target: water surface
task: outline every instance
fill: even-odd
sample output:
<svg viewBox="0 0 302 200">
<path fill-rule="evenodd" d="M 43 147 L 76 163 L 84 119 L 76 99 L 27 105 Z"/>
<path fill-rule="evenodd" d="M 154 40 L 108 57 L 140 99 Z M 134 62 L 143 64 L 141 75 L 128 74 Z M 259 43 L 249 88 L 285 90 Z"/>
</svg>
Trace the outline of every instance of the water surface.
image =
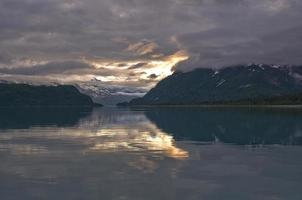
<svg viewBox="0 0 302 200">
<path fill-rule="evenodd" d="M 129 199 L 133 200 L 150 199 L 197 199 L 274 199 L 298 200 L 302 199 L 302 110 L 298 108 L 193 108 L 151 108 L 129 109 L 101 108 L 96 109 L 84 108 L 0 108 L 0 199 L 100 199 Z"/>
</svg>

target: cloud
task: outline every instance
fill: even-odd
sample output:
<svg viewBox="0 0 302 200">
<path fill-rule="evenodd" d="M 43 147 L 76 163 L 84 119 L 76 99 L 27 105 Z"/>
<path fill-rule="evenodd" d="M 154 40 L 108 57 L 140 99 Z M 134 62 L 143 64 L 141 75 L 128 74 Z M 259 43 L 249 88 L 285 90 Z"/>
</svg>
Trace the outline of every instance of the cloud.
<svg viewBox="0 0 302 200">
<path fill-rule="evenodd" d="M 158 48 L 158 45 L 156 43 L 148 41 L 142 41 L 137 43 L 131 44 L 130 43 L 126 50 L 127 51 L 133 52 L 137 54 L 138 55 L 143 55 L 147 54 L 152 53 Z"/>
<path fill-rule="evenodd" d="M 188 0 L 184 1 L 176 0 L 88 0 L 84 1 L 78 0 L 0 0 L 0 68 L 1 77 L 8 77 L 13 80 L 27 79 L 64 80 L 64 75 L 66 80 L 89 80 L 94 77 L 100 78 L 110 84 L 123 84 L 134 87 L 150 87 L 162 78 L 170 74 L 171 70 L 189 70 L 201 67 L 208 67 L 217 68 L 235 64 L 248 63 L 302 64 L 301 38 L 302 32 L 302 0 Z M 175 52 L 187 52 L 181 56 L 175 56 Z M 158 78 L 150 80 L 151 74 L 157 74 Z M 128 76 L 130 68 L 132 75 Z M 177 60 L 173 61 L 173 55 Z"/>
<path fill-rule="evenodd" d="M 154 79 L 158 78 L 158 75 L 155 74 L 151 74 L 147 77 L 150 79 Z"/>
<path fill-rule="evenodd" d="M 142 62 L 144 63 L 139 63 L 135 64 L 128 68 L 129 69 L 135 69 L 145 67 L 149 64 L 147 63 L 146 63 Z"/>
<path fill-rule="evenodd" d="M 0 68 L 0 73 L 4 74 L 15 75 L 44 75 L 59 74 L 63 74 L 67 72 L 74 72 L 78 70 L 90 69 L 94 69 L 95 68 L 91 65 L 86 63 L 73 61 L 67 61 L 63 62 L 51 62 L 44 64 L 35 65 L 28 67 L 18 66 L 20 67 L 6 68 Z"/>
</svg>

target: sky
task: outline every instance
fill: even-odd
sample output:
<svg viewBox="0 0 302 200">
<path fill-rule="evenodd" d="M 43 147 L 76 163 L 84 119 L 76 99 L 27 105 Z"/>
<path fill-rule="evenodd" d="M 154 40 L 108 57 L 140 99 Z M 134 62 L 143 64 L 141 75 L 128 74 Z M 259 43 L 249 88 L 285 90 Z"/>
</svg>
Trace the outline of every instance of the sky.
<svg viewBox="0 0 302 200">
<path fill-rule="evenodd" d="M 133 93 L 150 89 L 160 80 L 178 70 L 187 71 L 197 68 L 219 68 L 231 65 L 253 63 L 278 64 L 290 64 L 297 65 L 302 63 L 302 0 L 296 0 L 84 0 L 0 0 L 0 79 L 24 82 L 51 83 L 88 83 L 97 81 L 108 87 L 126 88 Z"/>
</svg>

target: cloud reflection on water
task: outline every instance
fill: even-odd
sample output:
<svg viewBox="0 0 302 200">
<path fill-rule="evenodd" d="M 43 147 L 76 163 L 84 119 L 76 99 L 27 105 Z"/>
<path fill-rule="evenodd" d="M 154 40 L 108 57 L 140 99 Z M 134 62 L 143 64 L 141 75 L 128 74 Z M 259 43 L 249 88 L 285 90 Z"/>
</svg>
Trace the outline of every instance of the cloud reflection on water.
<svg viewBox="0 0 302 200">
<path fill-rule="evenodd" d="M 44 127 L 35 126 L 28 129 L 22 129 L 18 131 L 12 129 L 4 131 L 0 136 L 0 151 L 10 151 L 11 153 L 23 155 L 36 153 L 52 153 L 60 151 L 65 151 L 67 147 L 75 148 L 83 153 L 92 152 L 104 153 L 123 152 L 144 152 L 144 154 L 148 154 L 156 156 L 164 156 L 177 159 L 183 159 L 188 157 L 188 152 L 176 147 L 173 137 L 162 131 L 149 121 L 142 112 L 135 113 L 131 111 L 126 111 L 120 112 L 114 111 L 107 112 L 103 110 L 95 110 L 90 116 L 81 119 L 77 125 L 69 127 L 64 127 L 50 126 Z"/>
</svg>

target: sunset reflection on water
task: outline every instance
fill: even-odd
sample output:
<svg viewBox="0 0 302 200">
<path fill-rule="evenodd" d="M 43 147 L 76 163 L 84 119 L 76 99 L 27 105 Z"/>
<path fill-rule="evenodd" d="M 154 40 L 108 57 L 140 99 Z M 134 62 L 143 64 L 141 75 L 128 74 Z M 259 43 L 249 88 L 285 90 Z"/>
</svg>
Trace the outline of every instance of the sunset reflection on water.
<svg viewBox="0 0 302 200">
<path fill-rule="evenodd" d="M 188 152 L 180 148 L 178 148 L 172 136 L 160 130 L 153 124 L 142 114 L 138 113 L 134 116 L 126 116 L 127 112 L 123 113 L 126 115 L 112 115 L 107 118 L 102 118 L 105 116 L 100 116 L 99 113 L 95 112 L 90 117 L 82 119 L 78 124 L 73 127 L 67 127 L 61 128 L 53 126 L 54 127 L 31 127 L 30 129 L 17 131 L 8 131 L 0 136 L 1 140 L 9 141 L 13 139 L 16 141 L 23 141 L 14 143 L 0 144 L 0 149 L 12 152 L 15 154 L 25 154 L 52 153 L 52 151 L 60 151 L 60 148 L 53 149 L 49 148 L 47 143 L 42 141 L 57 141 L 57 147 L 64 147 L 64 145 L 76 146 L 80 146 L 82 153 L 93 152 L 105 153 L 116 152 L 143 152 L 151 155 L 164 156 L 177 159 L 184 159 L 189 156 Z"/>
</svg>

